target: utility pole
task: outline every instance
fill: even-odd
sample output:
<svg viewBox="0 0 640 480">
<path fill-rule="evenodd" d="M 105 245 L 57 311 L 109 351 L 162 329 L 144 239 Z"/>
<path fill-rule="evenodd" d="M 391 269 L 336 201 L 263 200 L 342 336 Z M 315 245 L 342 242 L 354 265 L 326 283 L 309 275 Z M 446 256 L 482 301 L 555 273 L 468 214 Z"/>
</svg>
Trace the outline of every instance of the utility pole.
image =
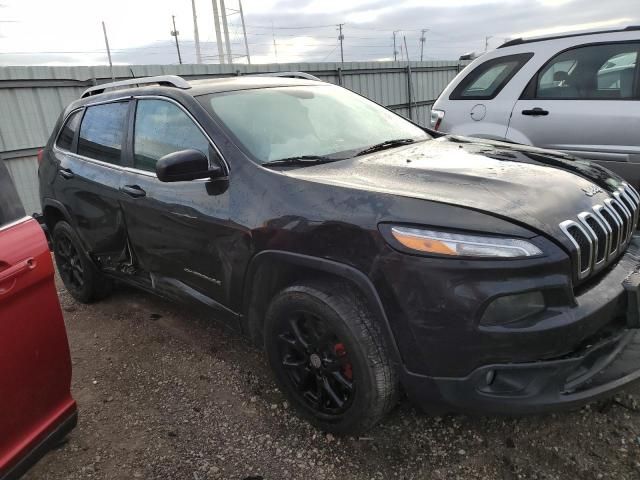
<svg viewBox="0 0 640 480">
<path fill-rule="evenodd" d="M 231 64 L 233 63 L 232 59 L 231 46 L 229 35 L 225 2 L 224 0 L 220 0 L 220 6 L 221 10 L 222 22 L 224 34 L 228 59 L 228 63 Z"/>
<path fill-rule="evenodd" d="M 200 46 L 200 41 L 197 20 L 197 16 L 196 9 L 195 0 L 191 0 L 192 6 L 192 10 L 194 29 L 194 34 L 196 53 L 196 63 L 201 64 L 202 62 Z"/>
<path fill-rule="evenodd" d="M 488 48 L 489 42 L 490 39 L 494 37 L 491 36 L 485 36 L 485 47 L 484 51 L 487 52 Z"/>
<path fill-rule="evenodd" d="M 106 27 L 104 21 L 102 21 L 102 27 L 104 35 L 105 42 L 108 58 L 112 80 L 113 81 L 115 81 L 115 77 L 114 77 L 112 61 L 110 49 L 108 39 Z"/>
<path fill-rule="evenodd" d="M 272 32 L 274 51 L 276 59 L 276 63 L 278 63 L 278 57 L 276 39 L 275 34 L 275 30 L 274 25 L 272 20 Z"/>
<path fill-rule="evenodd" d="M 393 31 L 393 51 L 394 61 L 397 61 L 397 54 L 398 52 L 396 46 L 396 36 L 399 31 Z"/>
<path fill-rule="evenodd" d="M 342 30 L 344 23 L 340 23 L 342 24 L 338 24 L 339 34 L 338 39 L 340 42 L 341 62 L 341 63 L 345 63 L 344 62 L 343 43 L 344 37 Z"/>
<path fill-rule="evenodd" d="M 246 31 L 244 18 L 242 5 L 242 1 L 238 0 L 239 6 L 239 11 L 243 30 L 245 47 L 246 50 L 247 62 L 250 66 L 251 63 L 250 58 L 249 48 Z"/>
<path fill-rule="evenodd" d="M 220 29 L 220 21 L 218 9 L 217 0 L 212 0 L 212 4 L 214 16 L 214 25 L 216 37 L 216 41 L 218 52 L 218 59 L 220 64 L 224 64 L 225 62 L 223 49 L 222 40 Z"/>
<path fill-rule="evenodd" d="M 173 30 L 170 32 L 173 37 L 174 35 L 176 45 L 179 62 L 179 64 L 182 64 L 181 54 L 178 39 L 179 31 L 177 31 L 175 24 L 175 17 L 176 16 L 172 15 Z"/>
<path fill-rule="evenodd" d="M 420 42 L 421 44 L 420 57 L 420 61 L 423 61 L 423 56 L 424 48 L 425 40 L 426 42 L 425 33 L 429 30 L 427 29 L 422 29 L 421 32 Z"/>
</svg>

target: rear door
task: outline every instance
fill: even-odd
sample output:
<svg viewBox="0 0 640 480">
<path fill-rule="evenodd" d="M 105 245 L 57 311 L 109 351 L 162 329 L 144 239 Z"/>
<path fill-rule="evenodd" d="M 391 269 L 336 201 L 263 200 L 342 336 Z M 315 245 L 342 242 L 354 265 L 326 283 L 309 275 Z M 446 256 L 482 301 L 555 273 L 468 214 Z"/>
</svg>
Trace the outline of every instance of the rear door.
<svg viewBox="0 0 640 480">
<path fill-rule="evenodd" d="M 638 77 L 640 43 L 636 42 L 585 45 L 569 49 L 553 57 L 532 79 L 522 97 L 515 105 L 507 134 L 509 140 L 572 153 L 584 158 L 594 160 L 622 175 L 636 186 L 640 186 L 640 109 Z"/>
<path fill-rule="evenodd" d="M 65 328 L 54 283 L 54 272 L 51 257 L 43 231 L 34 219 L 26 217 L 5 166 L 0 159 L 0 479 L 9 472 L 15 473 L 20 464 L 51 434 L 75 421 L 75 404 L 70 393 L 71 365 Z"/>
<path fill-rule="evenodd" d="M 129 104 L 127 100 L 89 106 L 72 113 L 68 118 L 60 133 L 53 150 L 56 159 L 59 163 L 58 175 L 54 184 L 56 198 L 64 203 L 71 215 L 75 229 L 88 252 L 104 267 L 113 267 L 118 263 L 126 245 L 126 234 L 120 204 L 121 194 L 119 189 L 122 178 L 123 160 L 122 152 L 126 134 L 125 127 Z"/>
</svg>

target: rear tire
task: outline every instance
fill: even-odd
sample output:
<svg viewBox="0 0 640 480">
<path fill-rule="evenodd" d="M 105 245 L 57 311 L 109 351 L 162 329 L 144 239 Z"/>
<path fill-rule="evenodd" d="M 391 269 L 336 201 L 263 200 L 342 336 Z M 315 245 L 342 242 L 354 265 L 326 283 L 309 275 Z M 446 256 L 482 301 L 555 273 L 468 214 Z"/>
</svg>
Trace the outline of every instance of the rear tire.
<svg viewBox="0 0 640 480">
<path fill-rule="evenodd" d="M 65 286 L 71 295 L 78 301 L 82 303 L 91 303 L 106 297 L 112 292 L 112 281 L 101 273 L 96 267 L 83 249 L 77 235 L 71 226 L 65 221 L 60 221 L 55 224 L 52 234 L 53 250 L 57 268 Z"/>
<path fill-rule="evenodd" d="M 282 390 L 299 413 L 320 429 L 337 434 L 353 434 L 369 430 L 396 404 L 398 396 L 397 374 L 390 360 L 388 350 L 378 325 L 361 294 L 347 283 L 319 282 L 288 287 L 276 295 L 269 306 L 265 322 L 265 347 L 270 365 Z"/>
</svg>

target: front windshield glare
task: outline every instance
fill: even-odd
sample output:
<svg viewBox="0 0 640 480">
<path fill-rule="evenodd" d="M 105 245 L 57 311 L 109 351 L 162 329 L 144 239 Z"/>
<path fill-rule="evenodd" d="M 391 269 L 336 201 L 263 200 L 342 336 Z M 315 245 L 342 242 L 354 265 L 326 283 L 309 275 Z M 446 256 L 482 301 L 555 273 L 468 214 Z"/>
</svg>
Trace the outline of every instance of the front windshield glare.
<svg viewBox="0 0 640 480">
<path fill-rule="evenodd" d="M 240 144 L 260 163 L 301 156 L 324 156 L 337 159 L 345 158 L 373 145 L 392 140 L 403 139 L 424 140 L 430 138 L 423 130 L 380 106 L 343 88 L 322 85 L 318 86 L 297 86 L 244 90 L 207 95 L 199 98 L 206 108 L 218 117 Z"/>
</svg>

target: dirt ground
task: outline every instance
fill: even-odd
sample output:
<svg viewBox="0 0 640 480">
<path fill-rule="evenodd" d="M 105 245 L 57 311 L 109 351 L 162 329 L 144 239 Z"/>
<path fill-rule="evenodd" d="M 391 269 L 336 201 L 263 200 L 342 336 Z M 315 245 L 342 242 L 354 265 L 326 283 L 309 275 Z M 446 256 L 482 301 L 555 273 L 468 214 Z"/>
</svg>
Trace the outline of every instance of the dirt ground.
<svg viewBox="0 0 640 480">
<path fill-rule="evenodd" d="M 428 417 L 404 401 L 375 429 L 361 438 L 337 438 L 319 432 L 297 418 L 275 386 L 262 354 L 244 339 L 221 328 L 218 324 L 189 310 L 135 290 L 120 288 L 108 300 L 89 306 L 76 303 L 58 283 L 70 341 L 74 372 L 72 389 L 80 410 L 79 425 L 66 441 L 46 456 L 27 474 L 26 479 L 139 479 L 187 480 L 222 479 L 253 480 L 314 479 L 640 479 L 640 386 L 633 387 L 609 402 L 590 406 L 575 412 L 515 419 L 456 416 Z"/>
</svg>

